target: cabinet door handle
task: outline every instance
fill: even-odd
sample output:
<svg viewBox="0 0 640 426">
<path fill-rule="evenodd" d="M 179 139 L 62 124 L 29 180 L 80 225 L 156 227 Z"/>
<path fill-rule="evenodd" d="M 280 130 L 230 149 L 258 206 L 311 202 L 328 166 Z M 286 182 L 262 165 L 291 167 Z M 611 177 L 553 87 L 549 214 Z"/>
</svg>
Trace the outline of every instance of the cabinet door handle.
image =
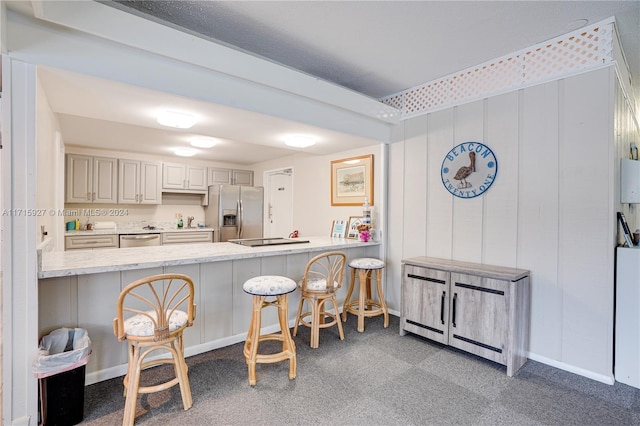
<svg viewBox="0 0 640 426">
<path fill-rule="evenodd" d="M 445 303 L 446 293 L 447 292 L 443 291 L 441 299 L 441 322 L 444 326 L 445 323 L 444 318 L 444 311 Z"/>
<path fill-rule="evenodd" d="M 91 192 L 87 192 L 86 200 L 87 199 L 89 201 L 91 201 Z"/>
<path fill-rule="evenodd" d="M 455 329 L 456 325 L 456 307 L 457 297 L 457 293 L 454 293 L 453 301 L 452 306 L 452 325 Z"/>
<path fill-rule="evenodd" d="M 92 201 L 95 201 L 95 192 L 93 192 L 92 195 Z"/>
</svg>

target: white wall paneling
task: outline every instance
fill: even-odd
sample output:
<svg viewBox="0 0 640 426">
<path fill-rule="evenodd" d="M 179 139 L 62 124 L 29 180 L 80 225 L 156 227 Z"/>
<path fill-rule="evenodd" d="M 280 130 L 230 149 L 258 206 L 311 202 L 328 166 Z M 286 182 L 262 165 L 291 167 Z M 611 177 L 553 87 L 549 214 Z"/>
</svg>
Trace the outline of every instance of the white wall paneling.
<svg viewBox="0 0 640 426">
<path fill-rule="evenodd" d="M 37 230 L 36 217 L 22 214 L 2 216 L 2 302 L 2 376 L 3 382 L 2 405 L 3 424 L 28 424 L 36 419 L 37 407 L 37 381 L 33 376 L 31 363 L 38 346 L 37 256 L 36 252 Z M 2 80 L 7 84 L 3 87 L 2 100 L 3 127 L 2 132 L 3 145 L 2 154 L 2 185 L 3 208 L 10 211 L 14 209 L 35 209 L 39 207 L 36 203 L 36 128 L 35 117 L 36 109 L 35 66 L 8 58 L 5 54 L 2 58 Z"/>
<path fill-rule="evenodd" d="M 531 312 L 529 352 L 541 354 L 553 359 L 561 359 L 561 349 L 562 335 L 558 329 L 561 319 L 563 293 L 558 278 L 558 215 L 559 197 L 558 193 L 559 167 L 558 153 L 559 149 L 558 130 L 559 113 L 558 108 L 558 82 L 556 81 L 532 87 L 520 92 L 518 182 L 518 208 L 517 212 L 518 228 L 517 254 L 516 265 L 532 271 L 531 298 Z"/>
<path fill-rule="evenodd" d="M 427 248 L 426 252 L 428 256 L 447 258 L 452 258 L 452 238 L 454 197 L 443 187 L 441 175 L 442 161 L 454 145 L 454 109 L 451 108 L 428 115 L 429 122 L 428 145 L 428 178 L 427 182 L 430 187 L 426 208 L 427 240 Z"/>
<path fill-rule="evenodd" d="M 400 310 L 401 290 L 401 260 L 405 257 L 403 243 L 405 237 L 400 238 L 406 225 L 403 220 L 404 214 L 404 175 L 405 147 L 404 143 L 394 143 L 389 146 L 389 187 L 387 213 L 388 215 L 386 249 L 387 254 L 385 267 L 386 277 L 386 299 L 389 309 Z"/>
<path fill-rule="evenodd" d="M 453 208 L 452 251 L 454 260 L 482 263 L 483 214 L 485 198 L 481 196 L 473 198 L 465 198 L 453 197 Z M 484 101 L 481 100 L 454 108 L 454 140 L 450 142 L 449 150 L 461 142 L 474 141 L 483 142 L 485 138 L 484 129 L 485 120 L 484 111 Z M 429 185 L 443 185 L 440 181 Z"/>
<path fill-rule="evenodd" d="M 428 191 L 427 174 L 429 167 L 427 152 L 427 116 L 425 115 L 405 122 L 405 144 L 404 153 L 405 157 L 404 166 L 405 175 L 404 184 L 405 192 L 410 195 L 404 199 L 403 236 L 405 243 L 404 247 L 405 255 L 414 256 L 424 252 L 426 245 L 426 203 Z"/>
<path fill-rule="evenodd" d="M 495 153 L 498 164 L 497 177 L 490 189 L 480 198 L 484 198 L 482 252 L 482 262 L 491 265 L 507 266 L 516 264 L 517 248 L 517 211 L 519 194 L 518 189 L 519 110 L 518 105 L 518 91 L 487 99 L 485 106 L 486 125 L 484 143 Z M 500 228 L 508 229 L 512 232 L 489 232 Z M 508 178 L 502 179 L 503 174 Z"/>
<path fill-rule="evenodd" d="M 561 83 L 560 100 L 561 115 L 560 126 L 561 137 L 559 194 L 560 200 L 559 280 L 564 292 L 562 325 L 563 341 L 563 361 L 603 375 L 611 375 L 612 355 L 612 322 L 603 319 L 613 319 L 613 297 L 614 255 L 612 234 L 609 225 L 615 218 L 613 211 L 613 116 L 614 76 L 613 67 L 566 79 Z M 579 238 L 587 232 L 590 238 Z"/>
<path fill-rule="evenodd" d="M 196 320 L 204 323 L 202 341 L 213 341 L 232 334 L 233 306 L 233 293 L 229 285 L 232 280 L 232 262 L 213 262 L 201 265 L 200 274 L 200 287 L 201 291 L 200 300 L 196 313 Z"/>
<path fill-rule="evenodd" d="M 404 209 L 389 209 L 389 223 L 415 221 L 416 212 L 408 212 L 409 201 L 426 193 L 425 228 L 413 233 L 390 233 L 390 247 L 402 247 L 404 257 L 417 254 L 520 268 L 531 270 L 531 336 L 529 342 L 530 357 L 572 370 L 604 382 L 612 382 L 613 274 L 614 221 L 613 194 L 616 190 L 613 141 L 613 66 L 557 81 L 527 88 L 429 114 L 426 129 L 427 151 L 417 151 L 413 145 L 420 135 L 410 134 L 400 148 L 392 146 L 391 153 L 404 151 L 404 180 L 413 179 L 416 164 L 427 164 L 428 172 L 425 189 L 405 184 Z M 454 146 L 465 141 L 481 141 L 492 149 L 498 161 L 498 176 L 492 187 L 479 198 L 463 199 L 451 196 L 443 189 L 439 174 L 443 156 Z M 424 253 L 417 253 L 414 239 L 427 241 Z M 393 277 L 394 285 L 400 285 L 397 277 Z"/>
</svg>

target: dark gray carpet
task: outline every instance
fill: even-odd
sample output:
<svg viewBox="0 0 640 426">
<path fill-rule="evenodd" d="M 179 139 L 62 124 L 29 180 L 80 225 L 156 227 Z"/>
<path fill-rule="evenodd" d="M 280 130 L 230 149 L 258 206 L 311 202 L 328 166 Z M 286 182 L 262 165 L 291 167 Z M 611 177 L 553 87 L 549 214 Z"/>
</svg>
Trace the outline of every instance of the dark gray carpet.
<svg viewBox="0 0 640 426">
<path fill-rule="evenodd" d="M 356 318 L 350 315 L 345 326 L 345 341 L 339 340 L 336 328 L 321 330 L 319 349 L 309 348 L 309 329 L 301 327 L 295 340 L 297 347 L 297 378 L 288 381 L 288 362 L 257 365 L 257 386 L 249 387 L 242 343 L 188 358 L 190 380 L 194 404 L 190 411 L 183 410 L 178 386 L 160 393 L 141 396 L 138 400 L 136 424 L 159 425 L 449 425 L 640 425 L 640 390 L 618 383 L 610 386 L 529 360 L 514 378 L 506 377 L 506 367 L 412 335 L 400 336 L 398 332 L 398 318 L 391 316 L 389 329 L 382 328 L 382 317 L 366 319 L 364 334 L 356 331 Z M 121 425 L 124 405 L 122 377 L 85 387 L 85 425 Z M 145 384 L 167 377 L 171 370 L 161 367 L 143 372 Z M 268 352 L 273 341 L 261 344 L 261 353 Z"/>
</svg>

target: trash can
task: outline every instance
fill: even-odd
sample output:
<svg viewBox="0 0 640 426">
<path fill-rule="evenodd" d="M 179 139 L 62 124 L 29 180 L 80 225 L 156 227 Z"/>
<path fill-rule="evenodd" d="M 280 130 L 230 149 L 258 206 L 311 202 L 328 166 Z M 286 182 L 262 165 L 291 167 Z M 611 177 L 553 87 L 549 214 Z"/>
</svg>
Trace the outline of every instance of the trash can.
<svg viewBox="0 0 640 426">
<path fill-rule="evenodd" d="M 84 409 L 84 392 L 86 364 L 91 354 L 91 342 L 86 330 L 79 328 L 60 328 L 43 337 L 40 343 L 37 357 L 33 363 L 33 374 L 39 381 L 39 424 L 46 426 L 67 425 L 75 425 L 83 421 Z"/>
</svg>

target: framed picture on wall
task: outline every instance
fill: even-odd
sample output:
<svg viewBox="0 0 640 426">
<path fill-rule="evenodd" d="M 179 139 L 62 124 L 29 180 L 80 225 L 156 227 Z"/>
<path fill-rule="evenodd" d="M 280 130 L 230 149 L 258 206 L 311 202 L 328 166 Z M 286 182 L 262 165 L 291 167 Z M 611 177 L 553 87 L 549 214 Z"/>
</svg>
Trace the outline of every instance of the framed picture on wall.
<svg viewBox="0 0 640 426">
<path fill-rule="evenodd" d="M 331 206 L 355 206 L 363 204 L 365 197 L 368 197 L 369 204 L 373 206 L 373 154 L 355 157 L 331 161 Z"/>
<path fill-rule="evenodd" d="M 344 238 L 346 233 L 347 224 L 346 221 L 342 220 L 334 220 L 332 224 L 331 233 L 331 237 L 340 238 Z"/>
<path fill-rule="evenodd" d="M 359 235 L 359 231 L 358 231 L 357 227 L 362 224 L 363 218 L 362 216 L 351 216 L 349 219 L 347 234 L 346 238 L 354 239 L 358 239 Z"/>
</svg>

